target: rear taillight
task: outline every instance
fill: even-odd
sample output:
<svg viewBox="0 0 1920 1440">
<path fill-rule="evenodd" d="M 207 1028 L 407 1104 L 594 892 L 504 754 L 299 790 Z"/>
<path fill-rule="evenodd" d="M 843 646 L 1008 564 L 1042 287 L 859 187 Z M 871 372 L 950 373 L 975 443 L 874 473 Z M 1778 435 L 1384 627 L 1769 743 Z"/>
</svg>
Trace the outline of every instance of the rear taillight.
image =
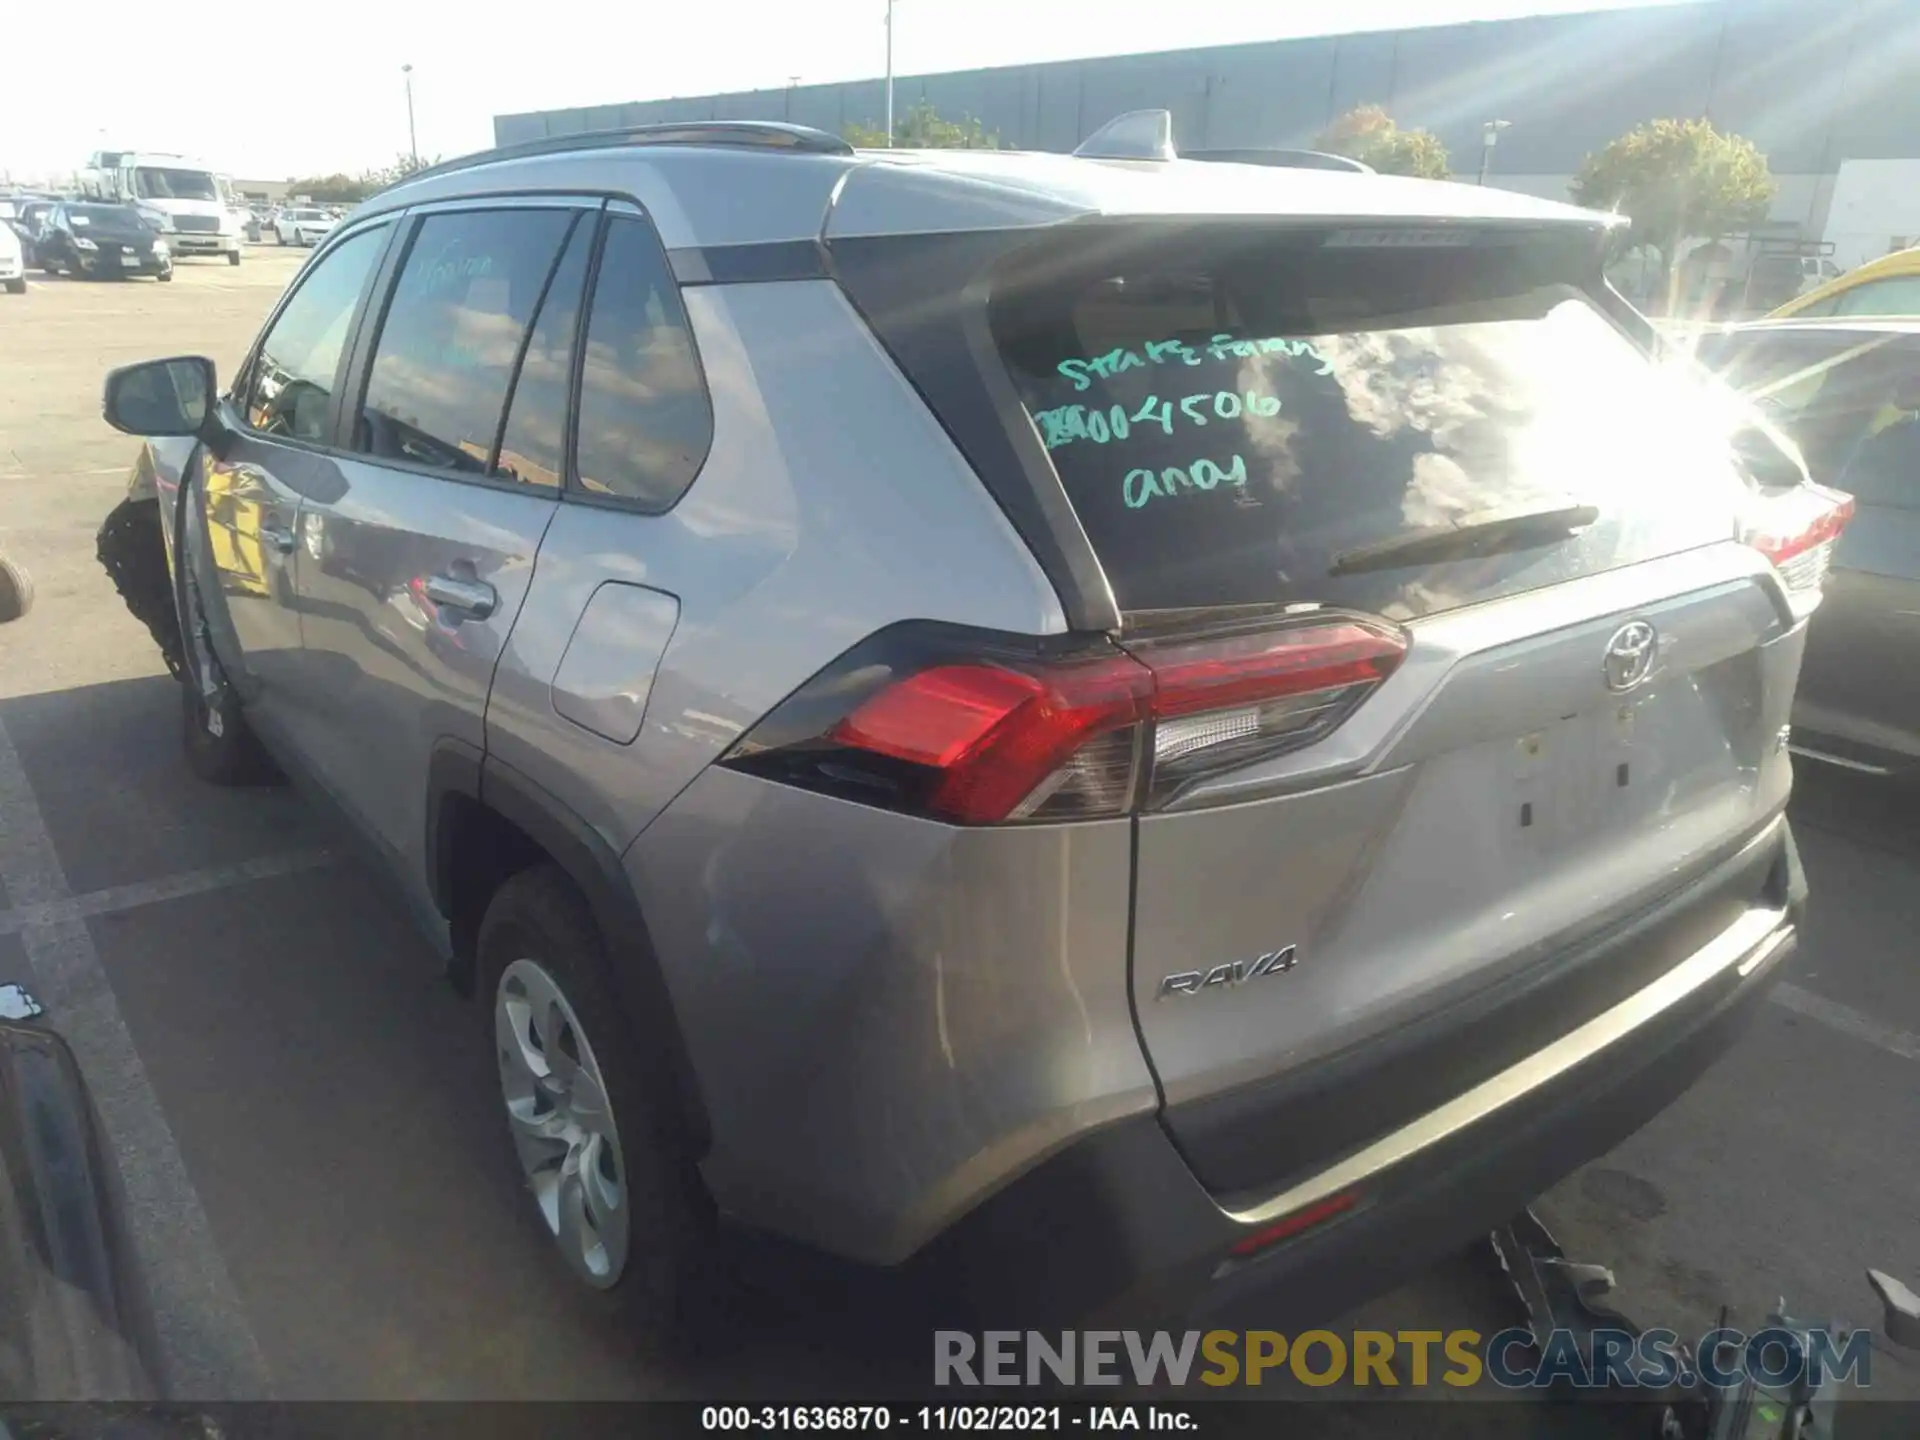
<svg viewBox="0 0 1920 1440">
<path fill-rule="evenodd" d="M 1358 617 L 1320 616 L 1227 634 L 1157 637 L 1117 646 L 1100 641 L 1072 650 L 1024 646 L 998 637 L 970 638 L 941 626 L 897 626 L 862 644 L 792 696 L 730 750 L 723 763 L 791 783 L 966 825 L 1093 818 L 1163 805 L 1197 779 L 1312 743 L 1334 729 L 1400 662 L 1406 640 L 1390 626 Z"/>
<path fill-rule="evenodd" d="M 1399 663 L 1407 646 L 1401 633 L 1373 622 L 1340 617 L 1220 638 L 1147 642 L 1128 647 L 1154 672 L 1155 685 L 1148 804 L 1163 804 L 1198 779 L 1310 744 L 1334 730 Z"/>
<path fill-rule="evenodd" d="M 1131 794 L 1137 747 L 1133 730 L 1147 712 L 1151 676 L 1122 654 L 1109 657 L 1022 670 L 994 663 L 943 663 L 905 676 L 875 692 L 828 732 L 827 740 L 845 751 L 902 761 L 926 775 L 924 805 L 928 812 L 966 824 L 1028 818 L 1051 807 L 1051 818 L 1123 809 Z"/>
<path fill-rule="evenodd" d="M 1796 596 L 1817 595 L 1829 568 L 1835 543 L 1856 512 L 1853 496 L 1818 486 L 1800 486 L 1770 501 L 1743 532 L 1743 540 L 1771 559 L 1789 593 Z"/>
</svg>

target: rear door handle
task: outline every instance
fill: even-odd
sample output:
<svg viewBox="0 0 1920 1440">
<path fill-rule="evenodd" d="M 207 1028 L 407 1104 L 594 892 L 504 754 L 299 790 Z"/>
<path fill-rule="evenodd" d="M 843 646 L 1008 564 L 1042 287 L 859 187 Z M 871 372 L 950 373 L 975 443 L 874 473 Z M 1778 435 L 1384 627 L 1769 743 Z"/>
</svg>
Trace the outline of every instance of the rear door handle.
<svg viewBox="0 0 1920 1440">
<path fill-rule="evenodd" d="M 475 619 L 485 619 L 492 614 L 498 604 L 498 597 L 494 587 L 483 581 L 461 579 L 445 575 L 433 575 L 428 578 L 424 587 L 427 598 L 437 605 L 462 610 Z"/>
<path fill-rule="evenodd" d="M 263 525 L 259 529 L 259 535 L 272 549 L 281 554 L 292 554 L 296 545 L 296 537 L 291 529 L 277 526 Z"/>
</svg>

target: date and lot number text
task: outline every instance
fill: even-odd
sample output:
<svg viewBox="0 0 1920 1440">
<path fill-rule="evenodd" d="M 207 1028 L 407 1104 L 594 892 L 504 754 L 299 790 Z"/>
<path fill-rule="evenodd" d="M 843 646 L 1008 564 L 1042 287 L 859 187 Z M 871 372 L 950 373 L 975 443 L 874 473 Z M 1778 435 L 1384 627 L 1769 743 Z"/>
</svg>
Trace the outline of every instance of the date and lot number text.
<svg viewBox="0 0 1920 1440">
<path fill-rule="evenodd" d="M 700 1427 L 706 1431 L 879 1431 L 892 1430 L 998 1432 L 1085 1430 L 1190 1431 L 1199 1428 L 1193 1416 L 1185 1410 L 1155 1406 L 1101 1405 L 1062 1406 L 962 1404 L 912 1407 L 877 1405 L 703 1406 Z"/>
</svg>

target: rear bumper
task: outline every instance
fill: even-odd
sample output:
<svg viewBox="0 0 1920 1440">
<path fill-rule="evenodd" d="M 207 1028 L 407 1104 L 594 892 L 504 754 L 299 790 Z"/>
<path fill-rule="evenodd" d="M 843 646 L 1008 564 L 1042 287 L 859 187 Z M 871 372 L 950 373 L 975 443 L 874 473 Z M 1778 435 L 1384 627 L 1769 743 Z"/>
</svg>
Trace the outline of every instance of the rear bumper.
<svg viewBox="0 0 1920 1440">
<path fill-rule="evenodd" d="M 1216 1196 L 1204 1189 L 1156 1117 L 1139 1117 L 1096 1132 L 1027 1175 L 964 1220 L 924 1258 L 970 1297 L 987 1323 L 1064 1324 L 1093 1318 L 1138 1324 L 1230 1316 L 1242 1303 L 1257 1302 L 1259 1323 L 1292 1325 L 1327 1320 L 1399 1283 L 1498 1224 L 1580 1165 L 1610 1150 L 1679 1096 L 1741 1033 L 1795 945 L 1806 888 L 1788 833 L 1781 862 L 1791 872 L 1781 905 L 1754 907 L 1675 967 L 1554 1043 L 1277 1194 Z M 1230 1258 L 1233 1244 L 1303 1209 L 1346 1195 L 1352 1204 L 1335 1218 L 1243 1261 Z"/>
</svg>

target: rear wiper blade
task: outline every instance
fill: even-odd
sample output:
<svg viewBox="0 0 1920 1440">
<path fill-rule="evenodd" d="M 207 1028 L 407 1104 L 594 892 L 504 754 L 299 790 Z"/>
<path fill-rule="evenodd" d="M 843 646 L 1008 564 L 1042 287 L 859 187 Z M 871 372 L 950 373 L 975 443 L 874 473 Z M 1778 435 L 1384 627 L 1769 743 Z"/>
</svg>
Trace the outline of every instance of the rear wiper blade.
<svg viewBox="0 0 1920 1440">
<path fill-rule="evenodd" d="M 1337 552 L 1328 573 L 1333 577 L 1430 561 L 1472 558 L 1549 542 L 1588 527 L 1600 517 L 1598 507 L 1585 504 L 1568 504 L 1546 508 L 1489 510 L 1464 514 L 1450 524 L 1413 530 L 1383 540 Z"/>
</svg>

